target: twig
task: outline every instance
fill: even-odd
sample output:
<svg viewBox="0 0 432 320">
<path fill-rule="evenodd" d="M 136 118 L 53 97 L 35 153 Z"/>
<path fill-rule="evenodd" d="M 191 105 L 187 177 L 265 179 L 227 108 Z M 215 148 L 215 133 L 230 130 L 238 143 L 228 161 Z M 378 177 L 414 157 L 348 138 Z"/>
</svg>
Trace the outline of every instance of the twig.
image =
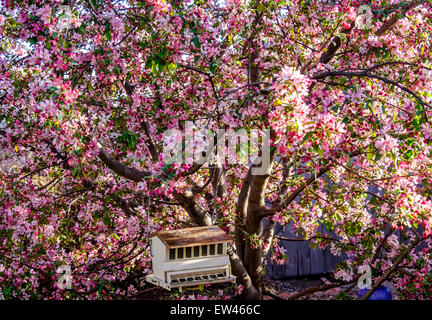
<svg viewBox="0 0 432 320">
<path fill-rule="evenodd" d="M 311 294 L 315 292 L 324 291 L 347 284 L 351 284 L 357 281 L 355 280 L 351 280 L 353 281 L 348 281 L 340 282 L 329 284 L 321 285 L 314 287 L 309 288 L 303 291 L 291 295 L 286 299 L 289 300 L 293 300 L 303 296 Z"/>
<path fill-rule="evenodd" d="M 324 239 L 334 241 L 339 241 L 339 240 L 334 238 L 322 236 L 315 236 L 308 238 L 288 238 L 281 236 L 276 235 L 275 238 L 278 238 L 279 240 L 286 241 L 300 242 L 301 241 L 309 241 L 315 239 Z"/>
</svg>

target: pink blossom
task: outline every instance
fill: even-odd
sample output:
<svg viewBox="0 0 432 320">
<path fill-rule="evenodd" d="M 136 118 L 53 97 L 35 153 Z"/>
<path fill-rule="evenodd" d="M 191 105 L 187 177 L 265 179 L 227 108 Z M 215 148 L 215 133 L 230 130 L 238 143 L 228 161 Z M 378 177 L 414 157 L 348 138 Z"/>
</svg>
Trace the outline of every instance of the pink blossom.
<svg viewBox="0 0 432 320">
<path fill-rule="evenodd" d="M 384 135 L 386 136 L 382 137 L 375 142 L 375 147 L 383 153 L 384 153 L 394 150 L 392 149 L 398 145 L 398 140 L 388 135 Z"/>
<path fill-rule="evenodd" d="M 48 25 L 50 23 L 51 15 L 51 7 L 47 5 L 44 6 L 36 11 L 36 15 L 40 16 L 42 21 L 46 24 Z"/>
</svg>

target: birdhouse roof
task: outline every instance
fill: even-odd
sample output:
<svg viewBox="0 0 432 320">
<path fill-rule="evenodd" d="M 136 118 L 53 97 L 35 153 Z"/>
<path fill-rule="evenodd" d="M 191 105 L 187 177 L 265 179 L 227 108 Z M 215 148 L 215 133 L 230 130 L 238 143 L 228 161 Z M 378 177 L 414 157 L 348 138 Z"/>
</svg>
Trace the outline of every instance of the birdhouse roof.
<svg viewBox="0 0 432 320">
<path fill-rule="evenodd" d="M 164 243 L 167 248 L 172 248 L 192 246 L 197 245 L 201 245 L 225 242 L 232 242 L 232 240 L 228 234 L 227 234 L 217 226 L 207 226 L 203 227 L 196 227 L 180 229 L 165 231 L 160 231 L 150 234 L 150 237 L 157 237 Z"/>
</svg>

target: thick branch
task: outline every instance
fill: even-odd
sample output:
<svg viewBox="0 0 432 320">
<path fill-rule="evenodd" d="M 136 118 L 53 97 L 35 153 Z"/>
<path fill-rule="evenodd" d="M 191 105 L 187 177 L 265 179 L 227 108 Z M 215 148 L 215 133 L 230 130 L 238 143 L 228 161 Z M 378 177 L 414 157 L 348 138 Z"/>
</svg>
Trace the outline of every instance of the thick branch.
<svg viewBox="0 0 432 320">
<path fill-rule="evenodd" d="M 358 77 L 365 77 L 374 78 L 386 83 L 393 85 L 408 93 L 417 99 L 422 105 L 427 106 L 432 108 L 432 106 L 423 101 L 423 99 L 411 90 L 403 86 L 397 82 L 376 74 L 372 73 L 368 70 L 362 70 L 349 71 L 345 70 L 335 71 L 317 72 L 311 77 L 316 80 L 322 79 L 326 77 L 335 76 Z"/>
<path fill-rule="evenodd" d="M 334 238 L 322 236 L 313 236 L 309 238 L 289 238 L 281 236 L 274 236 L 278 239 L 282 241 L 300 242 L 313 240 L 314 239 L 321 239 L 333 241 L 339 241 L 339 240 Z"/>
<path fill-rule="evenodd" d="M 271 219 L 273 218 L 268 218 L 268 220 L 262 234 L 262 238 L 263 240 L 267 245 L 265 249 L 263 249 L 262 255 L 262 259 L 264 260 L 270 250 L 271 246 L 274 236 L 274 232 L 276 224 L 275 220 Z"/>
<path fill-rule="evenodd" d="M 193 222 L 201 226 L 210 226 L 213 224 L 211 218 L 203 208 L 197 203 L 195 195 L 192 191 L 188 190 L 183 194 L 176 192 L 174 196 L 178 202 L 182 203 L 182 207 L 187 211 Z"/>
<path fill-rule="evenodd" d="M 346 282 L 338 282 L 330 284 L 319 285 L 319 286 L 309 288 L 303 291 L 290 295 L 287 299 L 288 300 L 293 300 L 303 296 L 311 294 L 315 292 L 323 291 L 334 288 L 339 287 L 343 285 L 350 284 L 355 282 L 355 280 L 352 281 Z"/>
<path fill-rule="evenodd" d="M 242 261 L 236 253 L 231 245 L 228 245 L 227 252 L 230 258 L 231 266 L 233 274 L 237 277 L 237 281 L 244 286 L 243 298 L 247 300 L 254 300 L 258 299 L 261 295 L 258 291 L 253 284 L 251 279 Z"/>
<path fill-rule="evenodd" d="M 145 178 L 150 176 L 151 174 L 148 172 L 129 167 L 116 160 L 103 149 L 100 149 L 99 157 L 104 164 L 109 168 L 116 173 L 128 179 L 136 182 L 140 182 Z"/>
<path fill-rule="evenodd" d="M 144 131 L 146 135 L 146 136 L 145 140 L 148 146 L 149 151 L 152 157 L 153 162 L 154 161 L 158 161 L 159 157 L 159 154 L 157 149 L 154 143 L 152 137 L 151 139 L 150 127 L 148 123 L 149 122 L 142 122 L 141 125 L 141 127 Z"/>
<path fill-rule="evenodd" d="M 234 237 L 236 249 L 239 256 L 242 260 L 244 257 L 244 249 L 245 243 L 243 233 L 243 231 L 245 228 L 247 213 L 247 205 L 249 197 L 250 191 L 250 186 L 252 166 L 248 171 L 246 178 L 244 179 L 242 187 L 238 198 L 236 210 L 235 225 Z"/>
<path fill-rule="evenodd" d="M 411 9 L 421 4 L 426 2 L 426 0 L 416 0 L 407 4 L 407 6 L 403 7 L 397 12 L 378 29 L 375 33 L 375 35 L 380 36 L 390 29 L 393 25 L 395 25 L 397 21 L 399 21 L 401 16 L 405 16 L 406 13 Z"/>
</svg>

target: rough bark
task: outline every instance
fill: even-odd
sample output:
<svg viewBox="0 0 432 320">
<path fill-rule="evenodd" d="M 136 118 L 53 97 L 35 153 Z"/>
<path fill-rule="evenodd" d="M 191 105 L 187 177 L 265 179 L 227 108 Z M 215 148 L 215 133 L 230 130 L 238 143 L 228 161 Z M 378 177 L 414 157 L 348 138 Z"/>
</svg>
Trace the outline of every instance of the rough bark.
<svg viewBox="0 0 432 320">
<path fill-rule="evenodd" d="M 237 283 L 241 284 L 244 288 L 241 295 L 243 299 L 248 300 L 258 300 L 262 297 L 261 293 L 257 290 L 253 284 L 252 280 L 247 271 L 240 258 L 235 252 L 232 246 L 229 244 L 227 252 L 230 258 L 231 266 L 233 274 L 237 277 Z"/>
<path fill-rule="evenodd" d="M 188 190 L 184 193 L 175 193 L 174 195 L 177 201 L 181 203 L 183 207 L 188 213 L 191 218 L 193 222 L 201 226 L 210 226 L 213 224 L 210 215 L 197 203 L 195 195 L 192 191 Z"/>
<path fill-rule="evenodd" d="M 246 177 L 244 181 L 238 198 L 236 210 L 234 237 L 235 242 L 236 250 L 241 260 L 243 260 L 244 256 L 244 249 L 245 245 L 244 236 L 246 221 L 247 211 L 247 207 L 250 191 L 251 174 L 252 166 L 248 172 Z"/>
<path fill-rule="evenodd" d="M 401 8 L 399 12 L 397 12 L 378 29 L 375 33 L 375 35 L 380 36 L 384 34 L 386 32 L 394 25 L 399 21 L 401 17 L 404 17 L 407 12 L 412 9 L 423 3 L 427 2 L 427 0 L 416 0 L 408 3 L 407 2 L 407 6 Z"/>
<path fill-rule="evenodd" d="M 265 193 L 269 179 L 275 155 L 275 150 L 273 149 L 270 153 L 270 160 L 265 169 L 265 174 L 261 175 L 252 175 L 251 181 L 250 192 L 247 211 L 246 224 L 246 232 L 250 235 L 262 235 L 262 219 L 264 217 L 260 211 L 265 210 Z M 247 245 L 245 248 L 244 259 L 244 263 L 255 287 L 261 292 L 264 288 L 264 279 L 262 265 L 263 250 L 261 246 L 254 247 L 256 246 Z"/>
<path fill-rule="evenodd" d="M 262 238 L 264 243 L 267 244 L 262 253 L 262 258 L 261 263 L 263 263 L 265 259 L 271 248 L 271 246 L 274 236 L 274 232 L 276 224 L 276 222 L 272 219 L 274 218 L 269 218 L 265 227 L 262 234 Z"/>
</svg>

